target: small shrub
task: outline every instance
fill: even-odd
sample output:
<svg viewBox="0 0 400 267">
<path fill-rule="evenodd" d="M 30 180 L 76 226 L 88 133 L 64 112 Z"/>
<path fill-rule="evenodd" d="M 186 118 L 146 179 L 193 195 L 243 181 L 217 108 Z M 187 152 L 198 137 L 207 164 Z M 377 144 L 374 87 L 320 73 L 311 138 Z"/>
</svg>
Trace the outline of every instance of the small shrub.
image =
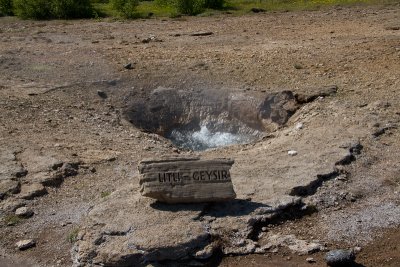
<svg viewBox="0 0 400 267">
<path fill-rule="evenodd" d="M 107 191 L 103 191 L 102 193 L 101 191 L 101 198 L 104 198 L 110 195 L 111 193 Z"/>
<path fill-rule="evenodd" d="M 205 0 L 156 0 L 156 3 L 161 6 L 165 6 L 174 7 L 178 13 L 182 14 L 191 15 L 196 15 L 202 12 L 204 9 Z"/>
<path fill-rule="evenodd" d="M 225 0 L 205 0 L 205 4 L 204 4 L 206 8 L 216 9 L 220 9 L 224 8 L 225 2 Z"/>
<path fill-rule="evenodd" d="M 47 0 L 14 0 L 14 9 L 17 16 L 22 18 L 25 19 L 33 18 L 34 19 L 47 19 L 51 18 L 52 14 L 51 10 L 52 2 Z"/>
<path fill-rule="evenodd" d="M 90 0 L 53 0 L 52 7 L 52 13 L 53 17 L 66 19 L 71 18 L 87 18 L 92 16 L 93 15 L 93 11 Z"/>
<path fill-rule="evenodd" d="M 111 1 L 112 8 L 122 15 L 123 17 L 128 18 L 134 18 L 137 16 L 136 11 L 136 9 L 139 4 L 139 0 L 111 0 L 110 3 Z"/>
<path fill-rule="evenodd" d="M 16 15 L 24 19 L 41 19 L 60 18 L 64 19 L 75 18 L 85 18 L 93 16 L 93 9 L 90 0 L 14 0 L 14 7 Z"/>
<path fill-rule="evenodd" d="M 80 229 L 76 228 L 74 229 L 68 234 L 67 241 L 71 243 L 73 243 L 77 241 L 79 230 Z"/>
<path fill-rule="evenodd" d="M 12 0 L 0 0 L 0 16 L 5 15 L 13 15 L 13 5 Z"/>
<path fill-rule="evenodd" d="M 179 13 L 190 15 L 196 15 L 202 12 L 204 8 L 204 0 L 176 0 L 176 6 Z"/>
</svg>

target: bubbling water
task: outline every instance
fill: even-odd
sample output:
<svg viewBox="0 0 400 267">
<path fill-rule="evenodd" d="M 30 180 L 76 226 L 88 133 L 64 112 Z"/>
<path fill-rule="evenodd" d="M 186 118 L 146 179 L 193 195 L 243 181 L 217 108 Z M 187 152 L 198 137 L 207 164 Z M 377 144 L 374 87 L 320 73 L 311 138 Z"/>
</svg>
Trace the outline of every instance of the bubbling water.
<svg viewBox="0 0 400 267">
<path fill-rule="evenodd" d="M 242 134 L 236 134 L 227 132 L 215 131 L 216 132 L 210 131 L 206 126 L 202 125 L 198 131 L 179 130 L 177 129 L 172 130 L 168 137 L 173 143 L 179 147 L 188 149 L 196 151 L 200 151 L 212 148 L 222 147 L 231 145 L 236 144 L 242 144 L 251 142 L 254 138 L 254 136 Z"/>
</svg>

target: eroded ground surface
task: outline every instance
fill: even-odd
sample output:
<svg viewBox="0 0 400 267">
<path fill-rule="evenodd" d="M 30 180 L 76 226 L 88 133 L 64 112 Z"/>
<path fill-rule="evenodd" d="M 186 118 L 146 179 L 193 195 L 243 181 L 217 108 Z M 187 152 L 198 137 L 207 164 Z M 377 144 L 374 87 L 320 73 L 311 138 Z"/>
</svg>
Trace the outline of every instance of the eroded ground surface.
<svg viewBox="0 0 400 267">
<path fill-rule="evenodd" d="M 307 266 L 306 258 L 314 257 L 314 266 L 323 266 L 323 251 L 338 248 L 358 248 L 357 262 L 366 266 L 398 266 L 400 251 L 398 235 L 400 220 L 399 196 L 400 192 L 400 97 L 400 6 L 393 5 L 380 7 L 335 8 L 321 11 L 259 14 L 240 17 L 223 16 L 206 18 L 159 19 L 127 22 L 91 21 L 55 21 L 37 22 L 0 18 L 0 122 L 1 256 L 14 264 L 44 266 L 61 266 L 102 264 L 117 265 L 164 261 L 196 264 L 215 254 L 214 264 L 229 266 L 257 265 L 267 266 Z M 132 99 L 147 96 L 159 86 L 183 90 L 218 89 L 259 98 L 285 89 L 301 95 L 316 95 L 329 85 L 337 85 L 337 92 L 302 104 L 286 124 L 255 143 L 196 153 L 176 149 L 169 141 L 154 134 L 140 132 L 124 119 L 123 111 Z M 142 158 L 193 154 L 207 158 L 230 157 L 236 159 L 231 175 L 238 199 L 229 203 L 173 206 L 156 203 L 139 195 L 137 164 Z M 36 247 L 23 251 L 15 250 L 17 240 L 36 239 Z M 16 208 L 26 206 L 35 211 L 31 218 L 19 218 L 13 215 Z M 199 32 L 213 32 L 212 36 L 191 36 Z M 220 263 L 218 255 L 248 255 L 224 258 Z M 288 150 L 297 150 L 297 156 L 288 156 Z M 133 69 L 124 69 L 126 63 L 132 63 Z"/>
</svg>

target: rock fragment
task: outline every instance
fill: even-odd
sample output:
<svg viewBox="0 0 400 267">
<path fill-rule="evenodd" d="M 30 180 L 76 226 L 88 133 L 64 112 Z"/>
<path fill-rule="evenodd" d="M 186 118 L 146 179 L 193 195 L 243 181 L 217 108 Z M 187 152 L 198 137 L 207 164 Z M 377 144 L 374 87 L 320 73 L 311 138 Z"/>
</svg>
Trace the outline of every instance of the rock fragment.
<svg viewBox="0 0 400 267">
<path fill-rule="evenodd" d="M 21 207 L 17 209 L 16 208 L 15 215 L 17 216 L 26 218 L 30 217 L 35 213 L 32 210 L 27 207 Z"/>
<path fill-rule="evenodd" d="M 97 91 L 98 96 L 102 98 L 102 99 L 106 99 L 108 97 L 106 93 L 104 91 L 100 90 Z"/>
<path fill-rule="evenodd" d="M 207 31 L 205 32 L 199 32 L 191 33 L 190 36 L 206 36 L 213 35 L 213 32 Z"/>
<path fill-rule="evenodd" d="M 42 196 L 48 193 L 47 192 L 46 188 L 41 184 L 39 183 L 35 183 L 33 184 L 22 185 L 20 195 L 19 193 L 19 198 L 26 199 L 28 200 L 33 199 L 36 197 Z"/>
<path fill-rule="evenodd" d="M 134 68 L 133 64 L 131 63 L 126 64 L 124 65 L 124 69 L 130 70 Z"/>
<path fill-rule="evenodd" d="M 307 257 L 309 258 L 306 258 L 306 261 L 309 263 L 314 263 L 317 261 L 313 258 L 311 257 Z"/>
<path fill-rule="evenodd" d="M 16 245 L 19 250 L 24 250 L 34 247 L 36 245 L 36 241 L 32 239 L 25 239 L 27 240 L 22 240 L 17 242 Z"/>
<path fill-rule="evenodd" d="M 325 260 L 328 266 L 334 267 L 347 266 L 354 264 L 355 259 L 355 255 L 353 251 L 351 250 L 337 249 L 339 250 L 332 250 L 327 253 L 325 257 Z"/>
<path fill-rule="evenodd" d="M 17 181 L 9 179 L 5 180 L 0 180 L 0 200 L 6 198 L 7 195 L 12 194 L 18 193 L 18 192 L 20 189 L 20 183 Z"/>
</svg>

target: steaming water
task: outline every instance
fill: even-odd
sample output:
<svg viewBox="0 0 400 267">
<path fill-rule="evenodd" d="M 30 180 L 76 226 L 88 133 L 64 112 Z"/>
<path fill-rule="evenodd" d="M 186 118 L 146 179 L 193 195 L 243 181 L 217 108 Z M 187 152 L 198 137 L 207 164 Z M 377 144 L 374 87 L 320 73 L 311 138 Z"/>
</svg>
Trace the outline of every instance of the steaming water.
<svg viewBox="0 0 400 267">
<path fill-rule="evenodd" d="M 250 142 L 254 137 L 252 136 L 237 134 L 226 132 L 212 132 L 205 126 L 201 126 L 201 129 L 198 131 L 177 130 L 173 130 L 168 137 L 174 144 L 180 147 L 190 149 L 196 151 L 206 150 L 206 149 L 226 146 L 236 144 L 241 144 Z"/>
</svg>

